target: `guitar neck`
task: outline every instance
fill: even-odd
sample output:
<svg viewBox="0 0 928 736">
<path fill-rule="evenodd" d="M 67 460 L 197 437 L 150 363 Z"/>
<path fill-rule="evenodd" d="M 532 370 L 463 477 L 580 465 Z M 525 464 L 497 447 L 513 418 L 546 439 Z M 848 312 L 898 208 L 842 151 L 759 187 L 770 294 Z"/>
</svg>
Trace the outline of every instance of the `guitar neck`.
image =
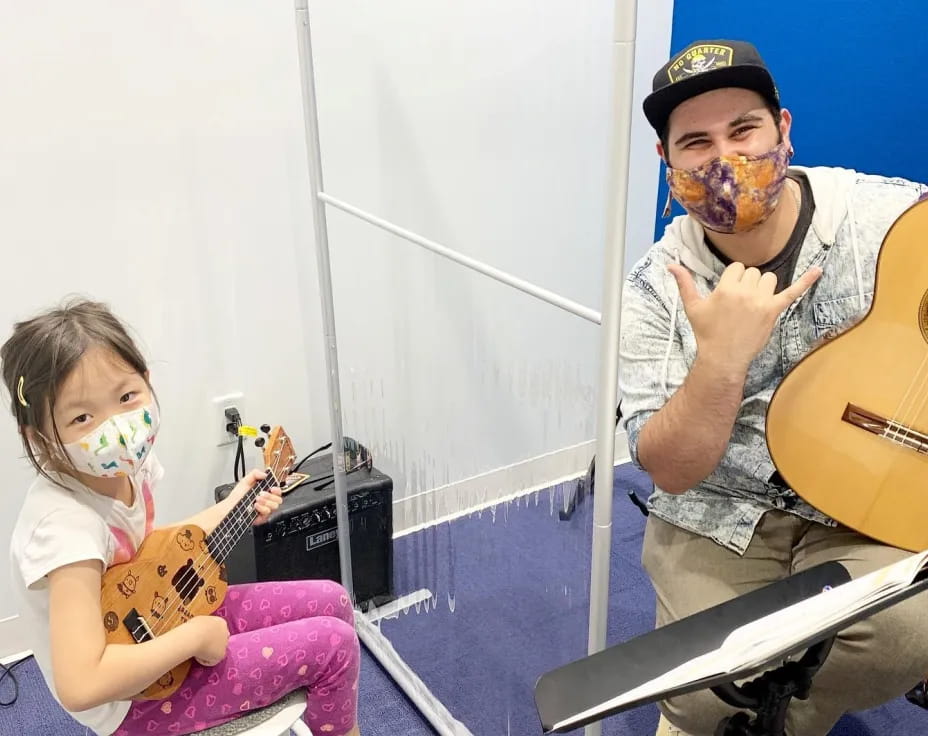
<svg viewBox="0 0 928 736">
<path fill-rule="evenodd" d="M 266 477 L 248 490 L 216 527 L 205 539 L 207 545 L 213 558 L 219 562 L 223 561 L 235 545 L 251 528 L 257 516 L 254 504 L 259 494 L 279 484 L 272 470 L 268 467 Z"/>
</svg>

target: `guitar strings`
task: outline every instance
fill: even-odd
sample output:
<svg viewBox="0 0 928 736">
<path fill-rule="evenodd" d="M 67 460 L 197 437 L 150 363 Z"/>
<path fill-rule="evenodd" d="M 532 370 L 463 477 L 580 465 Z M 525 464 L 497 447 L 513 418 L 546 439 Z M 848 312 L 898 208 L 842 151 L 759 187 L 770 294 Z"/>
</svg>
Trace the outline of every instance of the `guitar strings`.
<svg viewBox="0 0 928 736">
<path fill-rule="evenodd" d="M 218 562 L 213 558 L 208 546 L 200 555 L 179 582 L 176 595 L 169 602 L 157 624 L 150 628 L 154 636 L 164 631 L 165 627 L 174 623 L 185 595 L 190 592 L 190 586 L 195 585 L 199 574 L 205 571 L 212 572 L 209 567 L 209 562 L 214 562 L 217 569 L 234 546 L 229 544 L 228 548 L 221 551 L 222 557 Z M 277 483 L 277 474 L 281 471 L 277 466 L 280 459 L 281 448 L 274 463 L 274 468 L 268 468 L 269 477 L 264 478 L 253 486 L 236 506 L 240 509 L 231 513 L 221 521 L 209 536 L 213 535 L 224 526 L 226 521 L 231 519 L 235 530 L 240 531 L 247 528 L 248 524 L 253 522 L 257 514 L 254 508 L 254 502 L 260 493 L 272 487 L 272 483 Z M 144 624 L 140 624 L 131 632 L 135 639 Z M 247 504 L 241 504 L 248 496 L 252 496 Z M 223 528 L 221 534 L 228 534 L 227 528 Z M 220 547 L 224 545 L 220 539 Z M 247 522 L 245 517 L 250 517 Z"/>
<path fill-rule="evenodd" d="M 923 372 L 928 361 L 928 354 L 927 352 L 918 368 L 915 372 L 913 379 L 909 384 L 898 405 L 890 417 L 889 422 L 883 432 L 883 436 L 888 438 L 893 432 L 897 435 L 902 431 L 898 428 L 903 426 L 904 415 L 908 412 L 908 406 L 916 403 L 914 399 L 907 405 L 910 395 L 914 389 L 921 389 L 924 385 L 924 380 L 919 381 L 919 375 Z M 896 425 L 895 429 L 892 425 Z"/>
<path fill-rule="evenodd" d="M 920 415 L 928 398 L 928 381 L 923 377 L 919 378 L 928 363 L 928 353 L 926 353 L 899 405 L 890 419 L 890 423 L 884 430 L 882 436 L 898 443 L 904 445 L 906 440 L 910 438 L 914 427 L 910 429 L 909 425 Z M 909 402 L 909 397 L 913 390 L 916 389 L 915 397 Z M 920 401 L 917 397 L 922 391 L 926 392 Z M 914 407 L 914 411 L 910 417 L 908 412 Z"/>
<path fill-rule="evenodd" d="M 922 399 L 914 409 L 910 419 L 900 424 L 901 429 L 897 428 L 896 437 L 902 436 L 900 443 L 906 446 L 906 441 L 910 439 L 915 435 L 922 434 L 915 427 L 915 422 L 922 413 L 928 400 L 928 382 L 924 382 L 923 386 L 925 390 Z M 920 442 L 917 438 L 913 441 Z"/>
</svg>

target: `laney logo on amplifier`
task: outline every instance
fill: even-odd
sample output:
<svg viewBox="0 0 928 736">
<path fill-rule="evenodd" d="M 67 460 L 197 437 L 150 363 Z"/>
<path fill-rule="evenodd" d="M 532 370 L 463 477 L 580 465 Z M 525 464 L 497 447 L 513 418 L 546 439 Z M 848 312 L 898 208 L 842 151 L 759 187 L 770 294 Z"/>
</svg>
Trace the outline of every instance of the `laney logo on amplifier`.
<svg viewBox="0 0 928 736">
<path fill-rule="evenodd" d="M 331 529 L 326 531 L 314 534 L 307 535 L 306 540 L 306 550 L 308 551 L 322 546 L 336 540 L 337 538 L 337 529 Z"/>
</svg>

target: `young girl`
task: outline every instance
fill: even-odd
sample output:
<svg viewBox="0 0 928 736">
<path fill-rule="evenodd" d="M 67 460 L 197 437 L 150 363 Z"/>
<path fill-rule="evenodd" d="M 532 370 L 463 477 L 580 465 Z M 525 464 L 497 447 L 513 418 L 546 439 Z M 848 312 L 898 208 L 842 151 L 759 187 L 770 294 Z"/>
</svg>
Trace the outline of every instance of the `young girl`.
<svg viewBox="0 0 928 736">
<path fill-rule="evenodd" d="M 149 641 L 132 645 L 106 644 L 101 615 L 101 575 L 108 566 L 129 560 L 153 526 L 153 496 L 164 472 L 151 449 L 158 429 L 158 410 L 145 361 L 119 320 L 102 304 L 80 300 L 15 325 L 13 334 L 0 350 L 3 374 L 26 454 L 39 475 L 29 489 L 12 536 L 13 583 L 22 620 L 32 629 L 30 645 L 52 693 L 75 719 L 100 735 L 186 734 L 211 727 L 268 704 L 297 688 L 307 689 L 306 722 L 316 736 L 358 734 L 356 723 L 359 649 L 350 601 L 343 587 L 328 581 L 281 582 L 231 586 L 222 606 L 211 616 L 198 616 Z M 179 663 L 194 658 L 188 678 L 171 697 L 156 701 L 131 701 L 134 696 Z M 255 470 L 239 483 L 228 499 L 185 521 L 210 532 L 263 473 Z M 259 496 L 254 505 L 261 521 L 280 504 L 279 488 Z"/>
</svg>

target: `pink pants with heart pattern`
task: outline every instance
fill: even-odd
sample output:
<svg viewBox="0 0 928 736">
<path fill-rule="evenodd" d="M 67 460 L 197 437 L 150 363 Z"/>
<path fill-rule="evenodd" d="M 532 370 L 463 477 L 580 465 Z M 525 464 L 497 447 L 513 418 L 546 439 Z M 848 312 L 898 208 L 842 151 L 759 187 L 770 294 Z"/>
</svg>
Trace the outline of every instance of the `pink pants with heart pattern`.
<svg viewBox="0 0 928 736">
<path fill-rule="evenodd" d="M 135 701 L 114 736 L 143 736 L 192 733 L 235 719 L 246 712 L 269 704 L 298 688 L 307 688 L 307 706 L 304 719 L 315 736 L 340 736 L 351 730 L 356 724 L 360 654 L 350 600 L 343 586 L 331 581 L 311 580 L 304 581 L 270 582 L 230 586 L 222 606 L 214 613 L 228 621 L 230 636 L 226 658 L 213 668 L 194 663 L 185 682 L 171 697 L 158 701 Z"/>
</svg>

